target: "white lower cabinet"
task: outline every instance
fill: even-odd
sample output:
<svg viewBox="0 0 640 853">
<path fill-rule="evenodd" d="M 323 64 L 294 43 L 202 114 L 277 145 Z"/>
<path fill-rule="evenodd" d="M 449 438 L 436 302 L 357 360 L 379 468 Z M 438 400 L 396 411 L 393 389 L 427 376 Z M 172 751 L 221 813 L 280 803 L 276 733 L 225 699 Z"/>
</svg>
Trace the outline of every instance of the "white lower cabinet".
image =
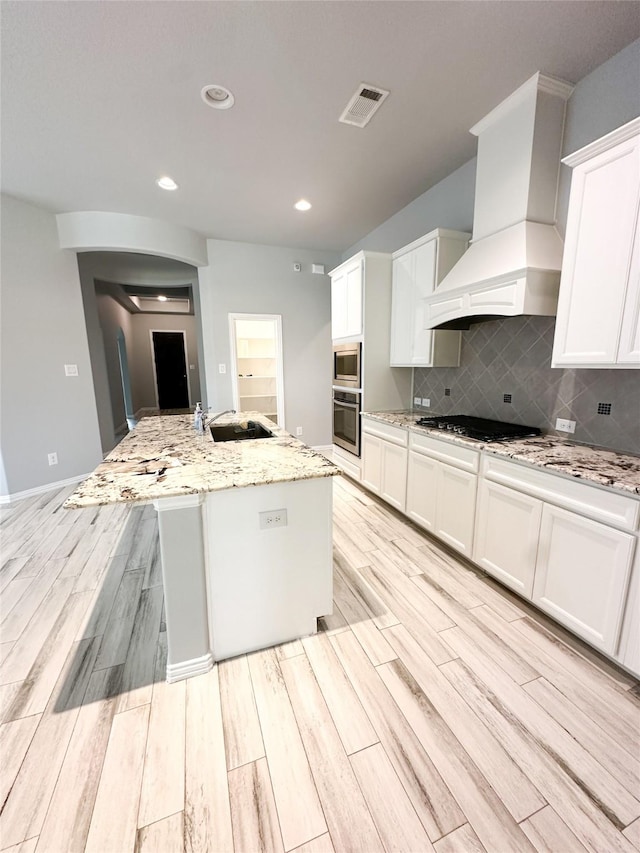
<svg viewBox="0 0 640 853">
<path fill-rule="evenodd" d="M 363 419 L 362 440 L 362 484 L 400 511 L 404 513 L 406 504 L 408 439 L 407 431 L 384 424 Z"/>
<path fill-rule="evenodd" d="M 430 457 L 411 451 L 409 457 L 406 511 L 409 517 L 419 525 L 431 532 L 435 533 L 436 521 L 437 491 L 437 479 L 439 463 Z"/>
<path fill-rule="evenodd" d="M 604 489 L 460 444 L 415 431 L 408 431 L 364 418 L 362 483 L 425 529 L 594 646 L 640 676 L 640 546 L 638 530 L 640 523 L 640 500 L 615 490 Z"/>
<path fill-rule="evenodd" d="M 477 477 L 478 476 L 439 462 L 437 489 L 437 504 L 435 533 L 448 544 L 463 554 L 470 557 L 472 552 L 476 499 Z"/>
<path fill-rule="evenodd" d="M 640 664 L 633 624 L 637 616 L 630 616 L 627 597 L 636 543 L 640 504 L 630 497 L 486 454 L 483 459 L 476 532 L 474 561 L 490 574 L 514 590 L 591 644 L 637 672 Z M 625 630 L 620 643 L 624 617 Z"/>
<path fill-rule="evenodd" d="M 382 441 L 382 477 L 380 495 L 383 499 L 400 511 L 404 512 L 406 505 L 406 496 L 408 452 L 406 447 L 400 447 Z"/>
<path fill-rule="evenodd" d="M 610 654 L 616 654 L 635 543 L 633 536 L 555 506 L 545 505 L 543 510 L 538 557 L 534 579 L 532 600 L 536 605 L 592 644 Z"/>
<path fill-rule="evenodd" d="M 472 551 L 476 500 L 478 452 L 422 435 L 412 435 L 409 457 L 406 514 L 420 525 L 466 556 L 471 557 Z"/>
<path fill-rule="evenodd" d="M 376 436 L 370 435 L 363 431 L 361 443 L 362 465 L 362 470 L 361 481 L 363 485 L 375 493 L 380 495 L 382 479 L 382 440 Z"/>
<path fill-rule="evenodd" d="M 640 543 L 636 548 L 635 562 L 632 571 L 621 634 L 620 646 L 617 658 L 622 664 L 636 673 L 640 675 Z"/>
<path fill-rule="evenodd" d="M 533 584 L 543 503 L 539 500 L 487 480 L 482 480 L 479 490 L 478 509 L 474 561 L 488 573 L 523 596 L 531 599 Z"/>
</svg>

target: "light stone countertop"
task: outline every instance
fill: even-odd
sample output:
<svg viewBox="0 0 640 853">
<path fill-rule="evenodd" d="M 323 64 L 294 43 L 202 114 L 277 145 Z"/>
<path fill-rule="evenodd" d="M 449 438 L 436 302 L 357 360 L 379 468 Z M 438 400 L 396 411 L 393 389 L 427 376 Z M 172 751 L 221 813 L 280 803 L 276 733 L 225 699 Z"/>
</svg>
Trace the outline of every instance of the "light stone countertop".
<svg viewBox="0 0 640 853">
<path fill-rule="evenodd" d="M 640 495 L 640 456 L 573 443 L 555 436 L 548 435 L 502 442 L 483 442 L 442 431 L 415 425 L 418 418 L 429 416 L 423 412 L 366 412 L 367 417 L 400 427 L 464 445 L 546 469 L 550 471 L 635 495 Z"/>
<path fill-rule="evenodd" d="M 342 472 L 327 459 L 257 412 L 224 415 L 215 422 L 220 425 L 249 420 L 259 421 L 275 434 L 272 438 L 214 443 L 208 428 L 203 435 L 193 429 L 193 415 L 174 415 L 142 418 L 138 424 L 108 455 L 89 478 L 83 482 L 65 502 L 65 508 L 78 508 L 124 502 L 149 502 L 161 498 L 182 496 L 228 489 L 334 476 Z"/>
</svg>

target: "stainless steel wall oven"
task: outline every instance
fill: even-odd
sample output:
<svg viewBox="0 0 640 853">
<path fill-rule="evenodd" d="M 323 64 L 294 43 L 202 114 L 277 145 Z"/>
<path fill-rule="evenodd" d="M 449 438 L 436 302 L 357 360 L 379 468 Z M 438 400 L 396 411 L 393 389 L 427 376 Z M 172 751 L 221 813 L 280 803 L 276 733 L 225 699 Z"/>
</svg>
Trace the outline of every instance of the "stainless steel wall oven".
<svg viewBox="0 0 640 853">
<path fill-rule="evenodd" d="M 361 393 L 334 388 L 333 393 L 333 443 L 355 455 L 360 457 Z"/>
</svg>

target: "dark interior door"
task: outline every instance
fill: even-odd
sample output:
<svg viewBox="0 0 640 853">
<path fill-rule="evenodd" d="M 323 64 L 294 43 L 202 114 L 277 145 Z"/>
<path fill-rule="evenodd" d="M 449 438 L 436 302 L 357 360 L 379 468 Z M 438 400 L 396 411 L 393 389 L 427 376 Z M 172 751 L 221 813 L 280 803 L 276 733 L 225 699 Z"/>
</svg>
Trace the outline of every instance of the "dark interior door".
<svg viewBox="0 0 640 853">
<path fill-rule="evenodd" d="M 152 332 L 153 340 L 159 407 L 160 409 L 189 408 L 187 372 L 184 343 L 184 335 L 180 332 Z"/>
</svg>

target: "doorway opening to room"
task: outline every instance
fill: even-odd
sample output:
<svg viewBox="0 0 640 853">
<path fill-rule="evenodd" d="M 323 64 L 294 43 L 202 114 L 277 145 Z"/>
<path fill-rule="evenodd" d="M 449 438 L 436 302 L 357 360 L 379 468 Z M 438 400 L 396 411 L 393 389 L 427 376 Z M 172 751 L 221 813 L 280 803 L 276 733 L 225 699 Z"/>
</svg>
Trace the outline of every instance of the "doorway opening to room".
<svg viewBox="0 0 640 853">
<path fill-rule="evenodd" d="M 283 361 L 282 348 L 282 315 L 229 314 L 231 358 L 233 369 L 234 408 L 239 412 L 257 411 L 284 428 Z"/>
<path fill-rule="evenodd" d="M 159 410 L 189 409 L 190 405 L 190 392 L 187 367 L 188 362 L 186 338 L 184 331 L 170 331 L 150 330 L 152 345 L 154 374 L 156 389 L 157 406 Z"/>
</svg>

